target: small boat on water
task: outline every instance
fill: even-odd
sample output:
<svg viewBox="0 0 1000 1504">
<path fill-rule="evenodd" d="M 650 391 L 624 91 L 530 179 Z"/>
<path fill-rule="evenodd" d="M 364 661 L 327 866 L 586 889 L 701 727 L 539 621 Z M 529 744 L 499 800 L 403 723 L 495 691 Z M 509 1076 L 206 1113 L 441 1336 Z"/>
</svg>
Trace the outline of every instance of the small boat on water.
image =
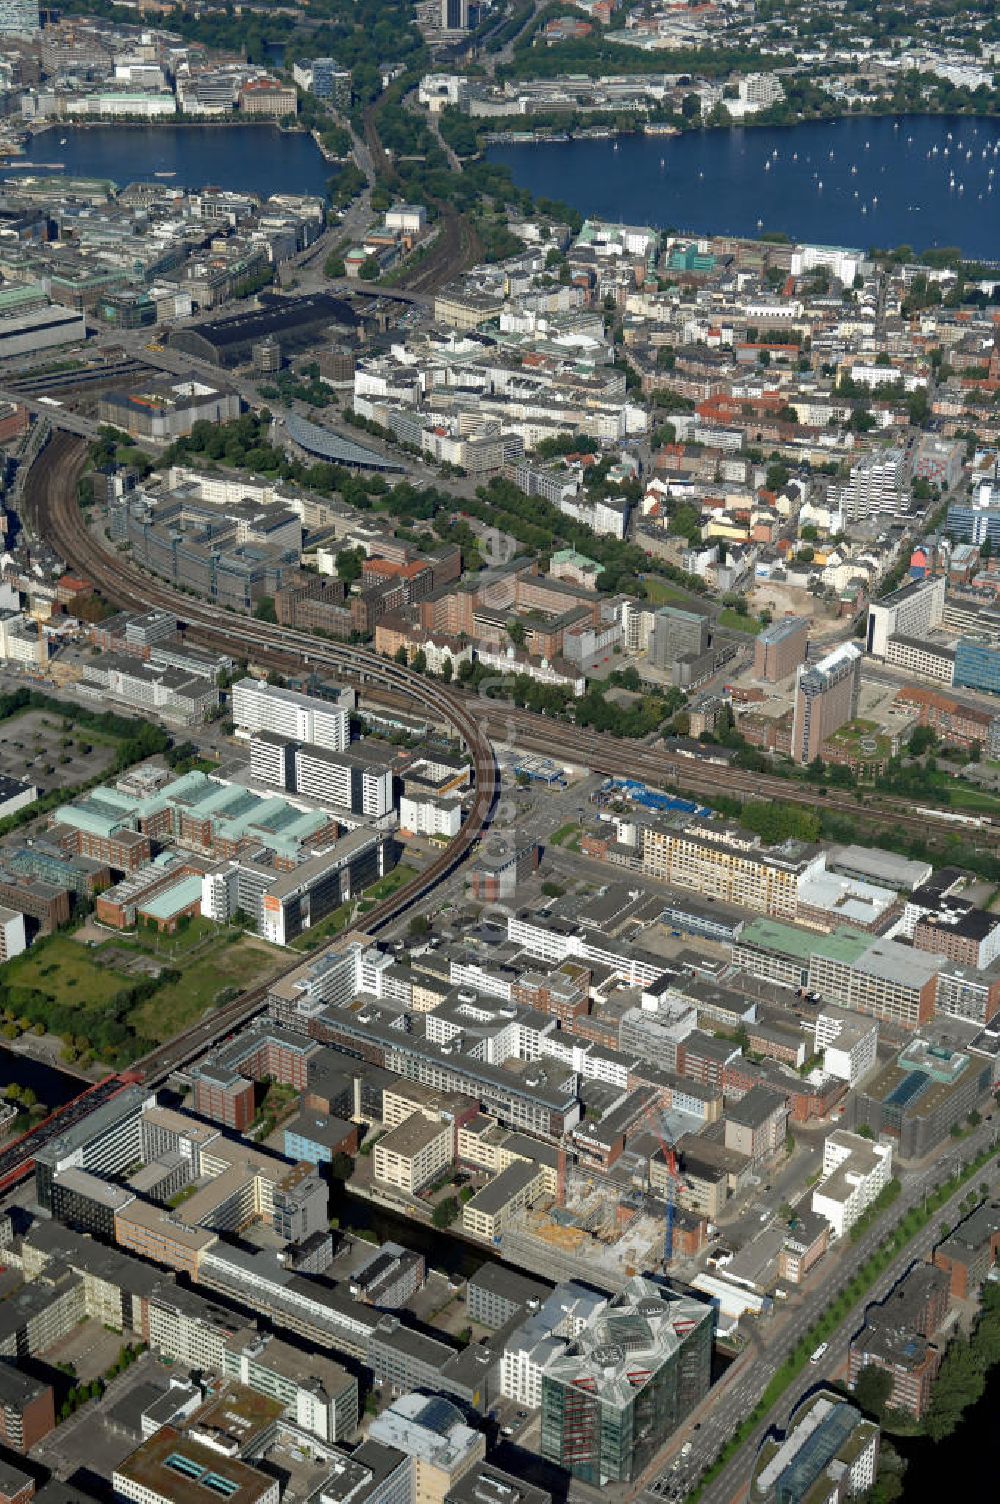
<svg viewBox="0 0 1000 1504">
<path fill-rule="evenodd" d="M 61 146 L 66 146 L 68 138 L 64 137 L 60 139 L 59 144 Z"/>
<path fill-rule="evenodd" d="M 153 175 L 159 179 L 171 179 L 176 177 L 176 171 L 159 170 L 161 171 L 155 171 Z"/>
</svg>

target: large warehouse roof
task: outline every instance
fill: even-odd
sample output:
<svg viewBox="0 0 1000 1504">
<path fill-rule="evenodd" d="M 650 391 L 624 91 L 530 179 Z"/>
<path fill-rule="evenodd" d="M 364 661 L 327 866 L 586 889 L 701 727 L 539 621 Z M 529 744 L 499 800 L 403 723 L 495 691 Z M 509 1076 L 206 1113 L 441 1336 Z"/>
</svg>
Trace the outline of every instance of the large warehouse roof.
<svg viewBox="0 0 1000 1504">
<path fill-rule="evenodd" d="M 349 304 L 326 293 L 318 293 L 297 297 L 261 297 L 261 307 L 173 331 L 169 338 L 170 346 L 225 363 L 233 358 L 233 352 L 241 347 L 248 351 L 256 342 L 270 336 L 293 343 L 305 334 L 331 326 L 353 328 L 359 323 L 358 317 Z"/>
<path fill-rule="evenodd" d="M 290 412 L 285 419 L 288 436 L 302 448 L 333 463 L 367 469 L 403 472 L 404 466 L 398 461 L 357 444 L 328 429 L 316 425 Z"/>
</svg>

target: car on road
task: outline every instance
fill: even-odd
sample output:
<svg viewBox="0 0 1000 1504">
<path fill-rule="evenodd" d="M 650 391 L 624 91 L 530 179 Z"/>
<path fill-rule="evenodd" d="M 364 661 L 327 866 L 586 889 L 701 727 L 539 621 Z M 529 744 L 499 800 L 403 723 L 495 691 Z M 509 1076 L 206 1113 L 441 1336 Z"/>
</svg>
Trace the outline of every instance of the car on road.
<svg viewBox="0 0 1000 1504">
<path fill-rule="evenodd" d="M 811 1364 L 818 1364 L 828 1349 L 828 1342 L 822 1342 L 811 1355 L 809 1360 Z"/>
</svg>

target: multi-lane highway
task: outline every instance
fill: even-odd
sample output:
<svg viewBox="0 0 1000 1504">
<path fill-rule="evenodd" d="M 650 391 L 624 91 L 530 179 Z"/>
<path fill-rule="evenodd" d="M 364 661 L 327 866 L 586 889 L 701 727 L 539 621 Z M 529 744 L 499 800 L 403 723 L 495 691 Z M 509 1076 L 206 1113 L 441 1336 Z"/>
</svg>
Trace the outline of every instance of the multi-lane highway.
<svg viewBox="0 0 1000 1504">
<path fill-rule="evenodd" d="M 795 1307 L 773 1319 L 781 1324 L 761 1352 L 748 1353 L 729 1370 L 699 1414 L 704 1416 L 697 1432 L 691 1432 L 692 1450 L 677 1469 L 668 1468 L 648 1482 L 643 1504 L 662 1504 L 676 1492 L 680 1497 L 716 1458 L 745 1417 L 752 1412 L 778 1369 L 822 1314 L 849 1284 L 854 1274 L 901 1220 L 962 1164 L 971 1162 L 983 1148 L 997 1145 L 997 1124 L 985 1123 L 931 1165 L 904 1180 L 903 1191 L 891 1208 L 857 1241 L 826 1257 L 813 1287 Z M 800 1399 L 818 1383 L 839 1373 L 846 1361 L 851 1336 L 861 1325 L 865 1308 L 885 1295 L 911 1263 L 926 1256 L 938 1239 L 940 1223 L 957 1220 L 959 1204 L 971 1187 L 966 1182 L 907 1245 L 866 1294 L 854 1305 L 830 1339 L 820 1362 L 808 1363 L 774 1408 L 702 1493 L 703 1504 L 725 1504 L 744 1495 L 756 1449 L 770 1427 L 783 1424 Z M 995 1159 L 979 1176 L 995 1188 L 997 1168 Z"/>
</svg>

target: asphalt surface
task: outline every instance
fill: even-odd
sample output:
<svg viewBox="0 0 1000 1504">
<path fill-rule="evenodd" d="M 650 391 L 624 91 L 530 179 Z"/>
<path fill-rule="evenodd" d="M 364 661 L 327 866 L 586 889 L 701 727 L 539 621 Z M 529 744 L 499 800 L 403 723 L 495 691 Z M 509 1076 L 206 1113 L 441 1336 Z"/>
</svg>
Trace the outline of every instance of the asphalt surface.
<svg viewBox="0 0 1000 1504">
<path fill-rule="evenodd" d="M 949 1149 L 934 1164 L 909 1177 L 893 1206 L 857 1243 L 846 1242 L 840 1251 L 826 1257 L 812 1289 L 774 1318 L 771 1334 L 765 1337 L 764 1350 L 746 1354 L 730 1368 L 685 1429 L 674 1435 L 675 1450 L 687 1439 L 693 1448 L 677 1469 L 668 1464 L 645 1488 L 645 1504 L 663 1504 L 664 1498 L 683 1498 L 694 1486 L 762 1396 L 767 1385 L 793 1349 L 851 1279 L 855 1270 L 868 1258 L 911 1208 L 921 1203 L 960 1164 L 970 1161 L 988 1144 L 998 1145 L 996 1124 L 988 1122 Z M 861 1325 L 866 1307 L 883 1297 L 912 1263 L 926 1256 L 937 1240 L 940 1221 L 957 1220 L 959 1203 L 982 1178 L 996 1188 L 999 1169 L 995 1161 L 981 1170 L 977 1179 L 964 1183 L 915 1238 L 910 1241 L 862 1299 L 857 1302 L 828 1341 L 827 1349 L 820 1362 L 808 1365 L 700 1497 L 707 1504 L 727 1504 L 744 1494 L 758 1447 L 770 1428 L 783 1424 L 800 1399 L 821 1382 L 829 1380 L 845 1366 L 851 1337 Z"/>
</svg>

